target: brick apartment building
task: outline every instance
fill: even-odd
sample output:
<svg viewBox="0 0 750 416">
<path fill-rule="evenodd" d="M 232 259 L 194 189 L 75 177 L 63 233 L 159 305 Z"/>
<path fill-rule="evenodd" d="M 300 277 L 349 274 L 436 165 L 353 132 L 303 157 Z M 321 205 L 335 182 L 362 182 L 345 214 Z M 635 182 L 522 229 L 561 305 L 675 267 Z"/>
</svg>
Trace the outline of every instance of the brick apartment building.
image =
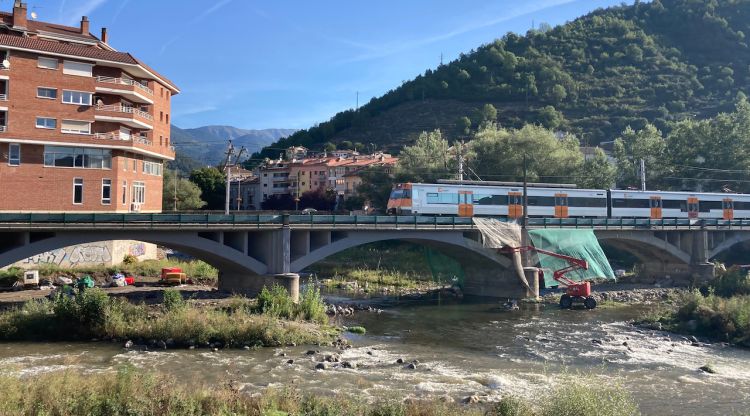
<svg viewBox="0 0 750 416">
<path fill-rule="evenodd" d="M 170 144 L 170 99 L 180 91 L 175 85 L 129 53 L 116 51 L 108 45 L 107 31 L 103 28 L 99 39 L 90 33 L 90 22 L 84 16 L 77 28 L 32 20 L 27 16 L 27 4 L 15 0 L 12 13 L 0 12 L 0 212 L 56 212 L 65 211 L 88 212 L 160 212 L 162 208 L 162 180 L 163 162 L 174 159 L 174 151 Z"/>
</svg>

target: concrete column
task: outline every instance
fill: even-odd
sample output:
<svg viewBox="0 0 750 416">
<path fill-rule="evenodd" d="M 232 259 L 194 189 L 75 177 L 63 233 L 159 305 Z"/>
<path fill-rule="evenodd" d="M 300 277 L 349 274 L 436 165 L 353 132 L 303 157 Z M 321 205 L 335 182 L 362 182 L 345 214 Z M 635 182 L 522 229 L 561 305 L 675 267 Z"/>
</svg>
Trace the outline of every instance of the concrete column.
<svg viewBox="0 0 750 416">
<path fill-rule="evenodd" d="M 533 298 L 535 300 L 539 298 L 539 269 L 536 267 L 524 267 L 524 274 L 527 280 L 530 284 L 531 292 L 527 293 L 527 297 Z"/>
<path fill-rule="evenodd" d="M 280 230 L 272 232 L 269 247 L 270 253 L 269 260 L 267 264 L 269 272 L 274 274 L 289 273 L 290 271 L 291 257 L 291 229 L 287 226 L 285 226 Z"/>
<path fill-rule="evenodd" d="M 290 295 L 294 302 L 299 302 L 299 275 L 295 273 L 284 273 L 282 274 L 277 274 L 273 276 L 274 283 L 285 288 Z"/>
</svg>

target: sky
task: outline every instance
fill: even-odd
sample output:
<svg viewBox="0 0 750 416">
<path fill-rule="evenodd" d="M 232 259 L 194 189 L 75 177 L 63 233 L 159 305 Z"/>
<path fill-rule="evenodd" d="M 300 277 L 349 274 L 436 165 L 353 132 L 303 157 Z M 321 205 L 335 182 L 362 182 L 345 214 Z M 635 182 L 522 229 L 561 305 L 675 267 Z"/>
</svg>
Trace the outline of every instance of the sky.
<svg viewBox="0 0 750 416">
<path fill-rule="evenodd" d="M 538 23 L 562 24 L 597 8 L 621 4 L 620 0 L 265 0 L 28 0 L 29 12 L 36 12 L 38 20 L 78 26 L 82 14 L 90 17 L 92 33 L 99 35 L 101 27 L 107 27 L 111 46 L 134 55 L 177 84 L 181 91 L 172 101 L 172 122 L 179 127 L 192 128 L 207 125 L 227 125 L 250 129 L 277 128 L 306 128 L 327 120 L 336 113 L 357 106 L 357 94 L 361 105 L 440 63 L 456 59 L 459 55 L 511 32 L 522 34 Z M 0 7 L 9 11 L 13 0 L 0 0 Z"/>
</svg>

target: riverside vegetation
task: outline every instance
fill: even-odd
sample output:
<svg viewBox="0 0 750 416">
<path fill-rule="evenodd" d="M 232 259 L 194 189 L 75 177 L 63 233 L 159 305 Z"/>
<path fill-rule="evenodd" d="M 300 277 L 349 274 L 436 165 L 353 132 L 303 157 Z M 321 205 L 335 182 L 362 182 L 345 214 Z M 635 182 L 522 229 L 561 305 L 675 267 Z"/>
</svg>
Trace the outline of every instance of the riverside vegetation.
<svg viewBox="0 0 750 416">
<path fill-rule="evenodd" d="M 209 416 L 229 415 L 288 416 L 298 415 L 315 416 L 361 415 L 366 416 L 446 416 L 450 415 L 523 416 L 586 416 L 594 414 L 604 416 L 632 416 L 640 414 L 638 407 L 630 395 L 618 386 L 586 385 L 577 382 L 563 384 L 548 395 L 532 403 L 510 395 L 498 403 L 471 405 L 467 406 L 435 400 L 413 400 L 381 399 L 372 403 L 341 396 L 304 395 L 292 389 L 269 390 L 253 392 L 243 390 L 232 381 L 211 388 L 188 386 L 166 376 L 140 372 L 130 368 L 123 368 L 116 372 L 93 374 L 84 374 L 72 371 L 55 372 L 29 378 L 20 378 L 0 374 L 0 413 L 7 416 L 84 414 L 92 416 L 142 415 Z"/>
<path fill-rule="evenodd" d="M 702 336 L 716 340 L 728 342 L 750 348 L 750 277 L 747 271 L 740 268 L 734 267 L 719 275 L 711 284 L 687 293 L 675 295 L 670 304 L 664 306 L 643 319 L 643 323 L 664 328 L 670 331 L 691 335 Z"/>
<path fill-rule="evenodd" d="M 80 276 L 84 275 L 99 276 L 111 276 L 123 270 L 138 276 L 155 277 L 160 275 L 162 267 L 179 267 L 196 283 L 211 285 L 215 285 L 218 278 L 218 270 L 202 260 L 195 260 L 185 261 L 169 259 L 136 261 L 137 259 L 126 256 L 121 264 L 112 266 L 92 266 L 64 268 L 54 264 L 43 264 L 38 267 L 41 278 L 53 278 L 57 276 Z M 12 267 L 7 270 L 0 270 L 0 287 L 10 287 L 15 282 L 22 278 L 23 268 Z"/>
<path fill-rule="evenodd" d="M 101 289 L 89 289 L 73 297 L 59 295 L 53 300 L 32 300 L 17 308 L 0 313 L 0 340 L 13 341 L 42 341 L 117 340 L 157 341 L 164 347 L 181 347 L 219 345 L 224 347 L 269 346 L 288 344 L 318 344 L 330 342 L 339 331 L 326 325 L 328 321 L 324 304 L 317 289 L 311 285 L 302 292 L 298 303 L 294 303 L 284 288 L 277 286 L 270 290 L 264 289 L 257 300 L 235 297 L 217 307 L 210 307 L 191 302 L 186 302 L 177 290 L 165 289 L 163 305 L 152 306 L 131 303 L 121 298 L 110 297 Z"/>
</svg>

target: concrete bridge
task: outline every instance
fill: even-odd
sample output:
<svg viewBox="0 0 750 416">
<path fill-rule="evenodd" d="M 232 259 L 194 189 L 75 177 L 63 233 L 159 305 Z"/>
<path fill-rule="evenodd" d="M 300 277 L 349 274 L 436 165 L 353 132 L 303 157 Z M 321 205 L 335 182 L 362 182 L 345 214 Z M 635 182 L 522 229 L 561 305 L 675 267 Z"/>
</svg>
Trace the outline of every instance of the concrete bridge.
<svg viewBox="0 0 750 416">
<path fill-rule="evenodd" d="M 405 217 L 337 216 L 170 214 L 0 214 L 0 267 L 40 253 L 71 245 L 118 239 L 138 240 L 166 246 L 204 260 L 220 270 L 219 285 L 220 289 L 255 294 L 265 285 L 277 282 L 294 291 L 299 283 L 285 274 L 299 272 L 318 261 L 352 247 L 383 240 L 403 240 L 431 247 L 456 260 L 464 268 L 464 292 L 471 295 L 502 297 L 522 297 L 526 294 L 511 267 L 510 259 L 482 246 L 480 233 L 469 218 L 409 216 Z M 707 261 L 734 245 L 750 240 L 750 221 L 625 220 L 591 219 L 585 220 L 531 219 L 529 228 L 591 228 L 602 243 L 633 254 L 641 262 L 641 274 L 687 280 L 706 279 L 713 276 L 713 266 Z"/>
</svg>

